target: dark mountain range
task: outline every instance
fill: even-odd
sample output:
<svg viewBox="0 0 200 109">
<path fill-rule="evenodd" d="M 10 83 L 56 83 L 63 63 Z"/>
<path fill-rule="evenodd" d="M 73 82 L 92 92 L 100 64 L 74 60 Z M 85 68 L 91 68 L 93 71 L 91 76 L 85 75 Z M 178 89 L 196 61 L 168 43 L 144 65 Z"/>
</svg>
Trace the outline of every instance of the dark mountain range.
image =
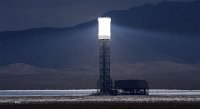
<svg viewBox="0 0 200 109">
<path fill-rule="evenodd" d="M 196 89 L 200 80 L 199 76 L 200 70 L 198 67 L 200 63 L 200 26 L 199 1 L 192 2 L 165 2 L 155 5 L 145 5 L 140 7 L 136 7 L 128 10 L 118 11 L 110 11 L 102 16 L 110 16 L 112 19 L 111 54 L 111 59 L 112 65 L 116 65 L 112 71 L 113 78 L 119 79 L 121 77 L 125 78 L 147 79 L 154 85 L 150 85 L 154 88 L 169 88 Z M 97 20 L 95 20 L 78 25 L 74 27 L 66 28 L 42 28 L 19 31 L 9 31 L 0 33 L 0 66 L 2 66 L 0 72 L 0 83 L 2 89 L 20 86 L 16 84 L 24 83 L 23 78 L 27 77 L 29 81 L 26 83 L 33 83 L 32 85 L 22 85 L 22 87 L 28 87 L 28 89 L 36 88 L 37 89 L 41 87 L 42 89 L 51 88 L 61 88 L 60 86 L 67 85 L 63 88 L 95 88 L 98 72 L 98 57 Z M 9 67 L 5 66 L 13 65 L 16 67 L 14 63 L 26 63 L 25 66 L 34 66 L 29 68 L 29 70 L 25 70 L 17 65 L 18 70 L 14 71 Z M 46 72 L 42 74 L 47 75 L 47 79 L 42 80 L 41 76 L 30 76 L 33 74 L 39 72 Z M 137 70 L 133 67 L 141 64 L 144 64 L 144 66 L 149 68 L 142 70 Z M 92 78 L 92 85 L 85 80 L 81 81 L 82 74 L 83 76 Z M 91 70 L 77 70 L 77 68 L 81 68 L 84 65 L 89 66 Z M 52 78 L 55 77 L 56 72 L 58 72 L 57 82 L 51 83 Z M 167 75 L 172 77 L 174 81 L 166 82 L 168 81 Z M 53 69 L 54 76 L 47 73 L 52 71 L 48 69 Z M 27 74 L 21 75 L 17 74 L 21 72 L 27 72 Z M 64 68 L 66 73 L 66 74 L 59 70 Z M 185 87 L 180 86 L 184 83 L 188 83 Z M 74 71 L 75 73 L 70 76 L 66 76 Z M 83 87 L 81 83 L 89 85 Z M 114 70 L 122 67 L 123 70 Z M 9 82 L 11 85 L 2 85 Z M 66 70 L 66 68 L 74 69 L 72 70 Z M 150 68 L 151 64 L 155 67 Z M 173 77 L 170 75 L 172 74 L 176 75 Z M 158 64 L 158 68 L 154 66 Z M 169 69 L 173 66 L 173 70 Z M 28 72 L 32 72 L 29 76 Z M 66 79 L 67 83 L 63 83 Z M 171 82 L 175 83 L 171 86 Z M 48 86 L 43 84 L 51 84 Z M 58 87 L 54 87 L 57 83 Z M 17 76 L 12 76 L 16 74 Z M 39 83 L 34 83 L 36 81 Z"/>
<path fill-rule="evenodd" d="M 200 7 L 200 1 L 195 1 L 197 2 L 188 2 L 184 3 L 176 2 L 164 2 L 155 6 L 153 5 L 148 4 L 137 8 L 133 8 L 129 10 L 125 11 L 112 11 L 105 14 L 107 16 L 112 16 L 112 22 L 115 24 L 126 27 L 139 29 L 153 31 L 157 31 L 175 33 L 185 35 L 190 35 L 188 36 L 200 34 L 200 26 L 199 28 L 200 22 L 199 18 L 200 16 L 200 10 L 199 5 Z"/>
<path fill-rule="evenodd" d="M 156 5 L 146 5 L 123 11 L 112 11 L 104 15 L 112 17 L 112 38 L 111 45 L 113 61 L 138 62 L 159 60 L 167 60 L 186 63 L 199 63 L 200 50 L 199 41 L 200 30 L 199 23 L 199 12 L 198 1 L 194 2 L 188 2 L 184 3 L 178 2 L 166 2 Z M 56 67 L 77 64 L 89 63 L 90 59 L 92 64 L 97 64 L 98 56 L 97 24 L 97 19 L 71 28 L 66 28 L 58 29 L 48 28 L 34 29 L 22 31 L 10 32 L 2 32 L 0 38 L 1 44 L 0 65 L 5 65 L 10 63 L 23 62 L 35 65 L 42 66 Z"/>
</svg>

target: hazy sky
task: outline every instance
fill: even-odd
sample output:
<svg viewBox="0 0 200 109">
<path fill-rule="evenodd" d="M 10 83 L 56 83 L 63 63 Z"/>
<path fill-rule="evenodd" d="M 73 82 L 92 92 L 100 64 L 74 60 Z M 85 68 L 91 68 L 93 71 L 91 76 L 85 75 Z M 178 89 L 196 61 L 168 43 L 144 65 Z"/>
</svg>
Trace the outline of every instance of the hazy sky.
<svg viewBox="0 0 200 109">
<path fill-rule="evenodd" d="M 128 9 L 132 7 L 139 6 L 148 3 L 152 4 L 156 4 L 162 1 L 195 1 L 193 0 L 0 0 L 0 31 L 8 31 L 28 29 L 32 28 L 47 27 L 67 27 L 76 25 L 80 23 L 88 21 L 96 18 L 106 12 L 112 10 L 123 10 Z"/>
</svg>

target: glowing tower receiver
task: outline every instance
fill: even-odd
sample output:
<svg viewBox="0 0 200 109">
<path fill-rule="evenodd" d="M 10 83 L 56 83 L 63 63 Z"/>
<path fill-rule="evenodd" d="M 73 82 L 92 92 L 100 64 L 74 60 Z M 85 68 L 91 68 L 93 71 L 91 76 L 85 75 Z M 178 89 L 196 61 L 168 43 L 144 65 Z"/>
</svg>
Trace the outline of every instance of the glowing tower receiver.
<svg viewBox="0 0 200 109">
<path fill-rule="evenodd" d="M 111 25 L 110 27 L 111 18 L 109 17 L 99 17 L 98 20 L 98 24 L 99 22 L 98 27 L 99 25 L 98 31 L 98 35 L 99 37 L 97 38 L 102 39 L 110 39 L 111 33 L 110 34 L 110 29 Z"/>
<path fill-rule="evenodd" d="M 110 35 L 111 37 L 110 28 L 111 18 L 107 17 L 99 17 L 98 20 L 98 26 L 99 24 L 98 33 L 99 45 L 100 49 L 99 54 L 100 57 L 99 62 L 100 71 L 100 75 L 98 83 L 98 89 L 100 89 L 100 94 L 103 95 L 109 95 L 112 89 L 112 81 L 110 77 Z"/>
</svg>

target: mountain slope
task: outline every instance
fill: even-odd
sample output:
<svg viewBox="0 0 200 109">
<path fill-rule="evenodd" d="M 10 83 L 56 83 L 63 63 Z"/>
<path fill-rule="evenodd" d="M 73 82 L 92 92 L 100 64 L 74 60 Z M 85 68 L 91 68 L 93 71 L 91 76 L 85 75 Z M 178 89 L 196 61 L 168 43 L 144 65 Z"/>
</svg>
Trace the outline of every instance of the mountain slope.
<svg viewBox="0 0 200 109">
<path fill-rule="evenodd" d="M 149 81 L 151 88 L 168 88 L 191 89 L 198 89 L 200 80 L 199 76 L 200 72 L 199 66 L 200 62 L 199 12 L 198 1 L 192 2 L 163 2 L 157 5 L 145 5 L 140 7 L 136 7 L 129 10 L 117 11 L 112 11 L 105 14 L 104 16 L 110 16 L 112 19 L 111 54 L 111 73 L 113 79 L 145 79 Z M 80 88 L 95 88 L 98 75 L 98 52 L 99 52 L 97 36 L 97 20 L 95 20 L 88 22 L 69 28 L 42 28 L 19 31 L 0 32 L 0 85 L 1 89 L 57 89 Z"/>
<path fill-rule="evenodd" d="M 186 34 L 190 35 L 199 34 L 200 29 L 199 24 L 200 26 L 200 19 L 199 21 L 200 15 L 200 11 L 199 7 L 200 3 L 199 1 L 182 3 L 178 2 L 168 2 L 164 2 L 159 4 L 155 6 L 153 5 L 147 4 L 141 7 L 135 8 L 130 9 L 126 11 L 112 11 L 105 14 L 105 16 L 112 16 L 112 22 L 113 22 L 118 25 L 122 26 L 131 27 L 137 28 L 145 30 L 151 30 L 156 31 L 171 32 L 181 34 Z"/>
<path fill-rule="evenodd" d="M 146 5 L 123 11 L 111 11 L 104 15 L 112 16 L 112 31 L 111 52 L 113 61 L 120 62 L 139 62 L 167 60 L 184 63 L 199 63 L 200 50 L 199 39 L 199 26 L 198 1 L 194 2 L 188 2 L 184 3 L 178 2 L 166 2 L 156 5 Z M 97 27 L 97 20 L 84 23 L 71 28 L 56 29 L 50 28 L 44 28 L 13 32 L 2 32 L 0 37 L 1 49 L 0 58 L 0 65 L 5 65 L 10 63 L 23 62 L 39 66 L 56 67 L 60 67 L 81 64 L 85 63 L 92 64 L 97 64 L 98 52 Z M 89 63 L 87 59 L 91 60 Z"/>
</svg>

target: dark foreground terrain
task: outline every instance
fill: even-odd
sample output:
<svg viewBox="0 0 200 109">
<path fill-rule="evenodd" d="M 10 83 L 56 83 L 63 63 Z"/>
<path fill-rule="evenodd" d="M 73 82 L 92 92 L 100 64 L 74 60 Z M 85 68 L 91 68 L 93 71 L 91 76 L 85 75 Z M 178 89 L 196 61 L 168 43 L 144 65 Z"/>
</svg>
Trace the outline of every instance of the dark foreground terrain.
<svg viewBox="0 0 200 109">
<path fill-rule="evenodd" d="M 36 104 L 19 104 L 5 105 L 1 105 L 0 108 L 3 109 L 200 109 L 200 104 L 198 103 L 38 103 Z"/>
<path fill-rule="evenodd" d="M 41 96 L 37 97 L 0 97 L 0 109 L 200 109 L 200 96 L 92 96 L 72 97 L 52 97 Z"/>
</svg>

